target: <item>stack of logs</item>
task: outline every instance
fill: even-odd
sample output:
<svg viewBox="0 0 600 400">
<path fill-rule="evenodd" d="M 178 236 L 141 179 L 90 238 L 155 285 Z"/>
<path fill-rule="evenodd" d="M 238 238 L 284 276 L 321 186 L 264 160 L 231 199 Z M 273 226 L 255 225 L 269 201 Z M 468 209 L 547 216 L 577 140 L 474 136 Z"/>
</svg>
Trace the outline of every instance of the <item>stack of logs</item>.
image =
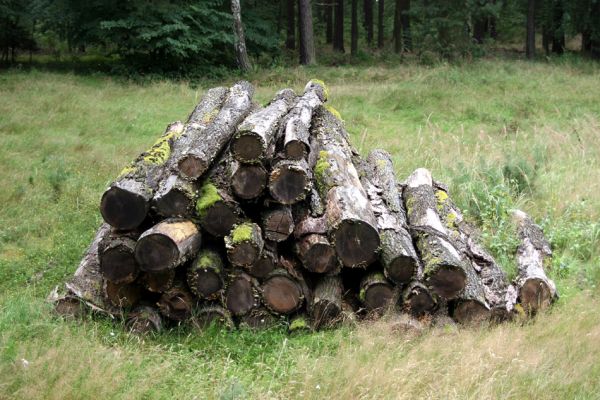
<svg viewBox="0 0 600 400">
<path fill-rule="evenodd" d="M 427 169 L 416 169 L 405 182 L 398 182 L 389 153 L 377 149 L 362 159 L 352 146 L 336 111 L 325 105 L 328 93 L 323 83 L 313 79 L 299 97 L 290 89 L 281 90 L 265 108 L 252 101 L 254 89 L 249 82 L 238 82 L 228 89 L 221 87 L 208 90 L 185 123 L 172 123 L 154 145 L 125 168 L 102 196 L 100 210 L 104 221 L 73 278 L 66 285 L 66 293 L 55 297 L 57 309 L 63 313 L 81 312 L 82 304 L 97 311 L 124 318 L 134 331 L 158 330 L 166 323 L 186 321 L 200 329 L 212 323 L 259 328 L 285 321 L 291 329 L 330 327 L 346 319 L 374 317 L 387 312 L 406 313 L 416 318 L 431 315 L 449 315 L 460 324 L 508 320 L 519 311 L 531 314 L 549 305 L 558 294 L 543 269 L 552 252 L 540 229 L 524 212 L 514 212 L 521 244 L 517 253 L 518 275 L 511 285 L 493 257 L 477 241 L 477 230 L 463 218 L 444 185 L 435 181 Z"/>
</svg>

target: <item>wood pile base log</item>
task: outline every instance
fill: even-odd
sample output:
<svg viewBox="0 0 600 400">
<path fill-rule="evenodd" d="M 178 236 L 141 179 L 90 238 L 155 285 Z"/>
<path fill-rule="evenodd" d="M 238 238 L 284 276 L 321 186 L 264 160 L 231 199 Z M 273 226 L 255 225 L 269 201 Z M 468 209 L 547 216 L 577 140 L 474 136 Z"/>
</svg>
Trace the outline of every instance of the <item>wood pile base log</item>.
<svg viewBox="0 0 600 400">
<path fill-rule="evenodd" d="M 71 280 L 50 295 L 57 313 L 71 317 L 82 316 L 89 310 L 125 320 L 126 329 L 137 334 L 156 332 L 184 323 L 198 330 L 244 327 L 254 330 L 280 326 L 296 335 L 391 314 L 392 327 L 424 326 L 431 320 L 446 324 L 477 324 L 510 320 L 516 315 L 533 315 L 547 308 L 558 296 L 555 285 L 545 273 L 552 253 L 540 227 L 522 211 L 513 212 L 520 246 L 515 256 L 519 274 L 510 284 L 502 268 L 482 245 L 477 228 L 466 220 L 444 183 L 436 182 L 429 171 L 420 167 L 401 182 L 389 153 L 376 149 L 363 159 L 352 145 L 343 121 L 324 106 L 328 94 L 323 82 L 312 80 L 299 97 L 290 89 L 281 90 L 264 108 L 251 100 L 255 89 L 247 82 L 238 82 L 230 88 L 210 88 L 185 123 L 173 123 L 148 151 L 143 153 L 119 175 L 101 197 L 100 211 L 104 219 Z"/>
</svg>

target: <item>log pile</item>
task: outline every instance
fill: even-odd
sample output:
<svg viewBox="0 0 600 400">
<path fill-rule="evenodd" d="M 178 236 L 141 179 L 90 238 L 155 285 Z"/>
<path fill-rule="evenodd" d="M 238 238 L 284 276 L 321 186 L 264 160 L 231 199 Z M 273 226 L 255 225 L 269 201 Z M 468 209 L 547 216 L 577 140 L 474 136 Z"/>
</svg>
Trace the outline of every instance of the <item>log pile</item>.
<svg viewBox="0 0 600 400">
<path fill-rule="evenodd" d="M 558 293 L 543 269 L 552 252 L 539 227 L 521 210 L 514 213 L 521 245 L 517 253 L 518 275 L 512 284 L 492 256 L 478 243 L 477 232 L 450 198 L 447 187 L 433 179 L 428 169 L 417 169 L 401 183 L 396 175 L 390 154 L 377 149 L 363 159 L 351 145 L 342 121 L 325 105 L 328 93 L 323 83 L 313 79 L 299 96 L 290 89 L 282 90 L 263 108 L 252 101 L 254 89 L 248 81 L 208 90 L 186 122 L 171 123 L 155 144 L 126 167 L 102 195 L 100 209 L 104 221 L 64 293 L 53 295 L 59 313 L 76 314 L 88 308 L 124 319 L 131 330 L 138 332 L 156 331 L 169 324 L 186 322 L 200 330 L 215 323 L 228 327 L 243 326 L 258 329 L 285 321 L 291 330 L 328 328 L 346 320 L 377 317 L 386 312 L 403 314 L 412 318 L 443 315 L 463 324 L 509 320 L 520 310 L 530 315 L 549 306 Z"/>
</svg>

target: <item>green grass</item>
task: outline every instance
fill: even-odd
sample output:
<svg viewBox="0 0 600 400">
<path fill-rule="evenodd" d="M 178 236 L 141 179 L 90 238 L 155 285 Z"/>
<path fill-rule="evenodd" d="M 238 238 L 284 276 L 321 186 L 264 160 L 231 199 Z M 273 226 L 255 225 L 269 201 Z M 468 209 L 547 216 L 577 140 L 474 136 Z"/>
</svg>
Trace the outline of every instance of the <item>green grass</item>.
<svg viewBox="0 0 600 400">
<path fill-rule="evenodd" d="M 227 82 L 207 82 L 195 90 L 184 83 L 156 82 L 139 85 L 101 76 L 79 76 L 62 73 L 9 71 L 0 75 L 0 307 L 0 398 L 366 398 L 597 398 L 600 387 L 600 320 L 598 290 L 600 271 L 600 66 L 580 61 L 541 63 L 488 60 L 462 66 L 441 65 L 431 68 L 411 66 L 276 69 L 254 72 L 249 78 L 258 88 L 257 98 L 264 103 L 280 88 L 288 85 L 299 91 L 310 78 L 323 78 L 330 88 L 330 104 L 341 113 L 355 145 L 364 154 L 378 146 L 390 151 L 402 179 L 419 166 L 430 168 L 436 178 L 449 183 L 452 195 L 470 218 L 482 225 L 484 239 L 509 273 L 514 273 L 511 254 L 516 244 L 506 212 L 520 206 L 543 224 L 556 252 L 550 275 L 556 280 L 562 297 L 554 310 L 523 326 L 509 324 L 489 329 L 433 330 L 418 339 L 392 332 L 387 322 L 334 331 L 288 337 L 281 328 L 262 332 L 192 332 L 181 328 L 142 340 L 125 334 L 118 323 L 96 318 L 79 322 L 56 320 L 44 300 L 50 289 L 69 278 L 101 221 L 97 206 L 103 189 L 133 157 L 152 144 L 168 123 L 186 117 L 207 87 Z"/>
</svg>

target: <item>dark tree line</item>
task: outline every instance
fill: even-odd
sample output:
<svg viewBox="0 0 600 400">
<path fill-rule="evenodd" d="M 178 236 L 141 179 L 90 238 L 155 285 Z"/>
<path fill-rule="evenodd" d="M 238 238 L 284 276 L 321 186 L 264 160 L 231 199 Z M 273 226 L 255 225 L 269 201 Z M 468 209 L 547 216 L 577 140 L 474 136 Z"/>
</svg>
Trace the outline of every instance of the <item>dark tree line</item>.
<svg viewBox="0 0 600 400">
<path fill-rule="evenodd" d="M 529 58 L 535 57 L 536 33 L 543 53 L 561 55 L 566 51 L 567 39 L 580 38 L 582 52 L 594 58 L 600 58 L 600 0 L 318 0 L 280 0 L 276 1 L 244 0 L 155 0 L 151 4 L 146 0 L 85 0 L 0 0 L 0 62 L 14 62 L 19 55 L 59 48 L 66 53 L 95 51 L 106 55 L 116 55 L 123 61 L 141 69 L 178 70 L 213 65 L 238 66 L 243 69 L 251 68 L 251 61 L 264 64 L 281 57 L 281 48 L 285 48 L 303 64 L 316 63 L 316 50 L 330 47 L 334 52 L 345 53 L 348 49 L 352 57 L 370 51 L 405 53 L 450 58 L 472 54 L 480 46 L 493 41 L 513 43 L 519 39 Z"/>
</svg>

